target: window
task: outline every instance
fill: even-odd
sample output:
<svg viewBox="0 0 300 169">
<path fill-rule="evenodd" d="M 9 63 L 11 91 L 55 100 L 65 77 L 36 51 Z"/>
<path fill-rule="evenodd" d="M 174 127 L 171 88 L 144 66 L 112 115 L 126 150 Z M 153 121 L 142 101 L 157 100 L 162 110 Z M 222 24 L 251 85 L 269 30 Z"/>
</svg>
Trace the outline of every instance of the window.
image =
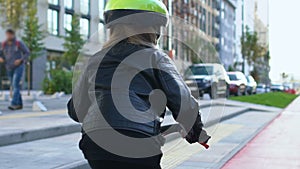
<svg viewBox="0 0 300 169">
<path fill-rule="evenodd" d="M 72 22 L 72 15 L 70 14 L 64 14 L 64 29 L 65 29 L 70 31 L 72 28 L 72 24 L 71 26 Z"/>
<path fill-rule="evenodd" d="M 90 33 L 90 18 L 91 20 L 90 13 L 90 0 L 80 0 L 80 5 L 81 5 L 80 9 L 81 13 L 80 26 L 80 32 L 83 37 L 83 38 L 87 39 L 89 37 Z"/>
<path fill-rule="evenodd" d="M 48 3 L 54 5 L 59 5 L 59 0 L 48 0 Z"/>
<path fill-rule="evenodd" d="M 85 18 L 81 18 L 80 21 L 80 28 L 81 26 L 80 32 L 83 37 L 87 39 L 89 37 L 89 33 L 90 23 L 89 19 Z"/>
<path fill-rule="evenodd" d="M 103 13 L 106 3 L 107 0 L 99 0 L 99 18 L 103 20 L 104 18 Z"/>
<path fill-rule="evenodd" d="M 47 13 L 48 15 L 47 22 L 48 32 L 53 35 L 58 35 L 59 33 L 59 26 L 58 11 L 56 10 L 50 9 L 49 8 Z"/>
<path fill-rule="evenodd" d="M 225 45 L 225 41 L 223 36 L 221 39 L 221 45 Z"/>
<path fill-rule="evenodd" d="M 188 75 L 213 75 L 213 67 L 211 66 L 191 66 L 187 71 L 185 74 Z"/>
<path fill-rule="evenodd" d="M 83 15 L 89 15 L 90 11 L 90 0 L 80 0 L 80 10 Z"/>
<path fill-rule="evenodd" d="M 211 27 L 210 29 L 211 23 L 211 13 L 208 13 L 207 18 L 208 16 L 207 21 L 207 22 L 209 26 L 208 31 L 207 30 L 208 35 L 211 35 Z"/>
<path fill-rule="evenodd" d="M 73 0 L 64 0 L 64 7 L 67 9 L 73 9 Z"/>
<path fill-rule="evenodd" d="M 48 0 L 49 4 L 49 5 L 47 13 L 47 29 L 50 34 L 55 35 L 59 35 L 59 10 L 60 12 L 59 0 Z"/>
<path fill-rule="evenodd" d="M 98 25 L 98 32 L 99 42 L 101 43 L 105 42 L 107 37 L 106 34 L 106 30 L 104 24 L 100 22 Z"/>
</svg>

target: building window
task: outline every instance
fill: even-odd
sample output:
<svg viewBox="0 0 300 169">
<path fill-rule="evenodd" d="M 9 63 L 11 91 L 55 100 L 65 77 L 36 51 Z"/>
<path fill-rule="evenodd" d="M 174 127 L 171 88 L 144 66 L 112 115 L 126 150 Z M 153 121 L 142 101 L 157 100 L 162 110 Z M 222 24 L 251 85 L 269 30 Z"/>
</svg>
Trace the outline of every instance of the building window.
<svg viewBox="0 0 300 169">
<path fill-rule="evenodd" d="M 103 13 L 106 3 L 107 0 L 99 0 L 99 18 L 103 20 L 104 18 L 104 14 Z"/>
<path fill-rule="evenodd" d="M 52 5 L 59 5 L 59 0 L 48 0 L 48 3 Z"/>
<path fill-rule="evenodd" d="M 64 0 L 65 13 L 64 16 L 64 29 L 70 31 L 72 30 L 72 17 L 74 14 L 74 9 L 73 11 L 74 5 L 74 0 Z"/>
<path fill-rule="evenodd" d="M 85 18 L 81 18 L 80 21 L 80 29 L 81 27 L 80 31 L 81 35 L 86 39 L 89 37 L 90 23 L 89 19 Z"/>
<path fill-rule="evenodd" d="M 221 19 L 225 19 L 225 12 L 226 11 L 222 10 L 221 15 Z"/>
<path fill-rule="evenodd" d="M 48 8 L 47 16 L 48 14 L 47 18 L 47 22 L 48 32 L 53 35 L 59 35 L 59 25 L 58 12 L 57 10 L 49 9 Z"/>
<path fill-rule="evenodd" d="M 64 7 L 67 9 L 73 9 L 73 0 L 64 0 Z"/>
<path fill-rule="evenodd" d="M 105 42 L 107 37 L 106 34 L 106 30 L 104 24 L 100 22 L 98 25 L 98 32 L 99 42 L 101 43 Z"/>
<path fill-rule="evenodd" d="M 90 0 L 80 0 L 80 8 L 81 14 L 85 15 L 89 15 L 90 13 Z"/>
<path fill-rule="evenodd" d="M 47 18 L 47 28 L 49 33 L 53 35 L 59 35 L 59 10 L 60 12 L 59 0 L 48 0 L 49 6 L 48 5 Z"/>
<path fill-rule="evenodd" d="M 64 28 L 69 31 L 72 29 L 72 24 L 71 26 L 72 22 L 72 15 L 70 14 L 64 14 Z"/>
</svg>

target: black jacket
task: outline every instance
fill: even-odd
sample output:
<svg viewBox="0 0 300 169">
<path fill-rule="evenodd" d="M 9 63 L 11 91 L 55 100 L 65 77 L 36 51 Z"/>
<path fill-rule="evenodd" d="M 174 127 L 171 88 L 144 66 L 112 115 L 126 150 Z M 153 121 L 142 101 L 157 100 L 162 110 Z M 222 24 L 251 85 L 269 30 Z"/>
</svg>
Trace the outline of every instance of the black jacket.
<svg viewBox="0 0 300 169">
<path fill-rule="evenodd" d="M 90 132 L 109 128 L 134 131 L 146 134 L 152 136 L 160 134 L 160 129 L 161 119 L 164 115 L 166 105 L 170 110 L 175 118 L 182 126 L 188 134 L 186 138 L 191 144 L 198 141 L 207 142 L 210 137 L 206 133 L 202 128 L 203 126 L 199 112 L 199 107 L 197 102 L 191 95 L 191 94 L 170 58 L 165 54 L 157 49 L 144 46 L 139 46 L 122 41 L 110 49 L 103 50 L 90 58 L 86 67 L 74 88 L 72 97 L 68 104 L 68 113 L 73 120 L 83 123 L 83 132 Z M 158 92 L 160 89 L 164 94 Z"/>
</svg>

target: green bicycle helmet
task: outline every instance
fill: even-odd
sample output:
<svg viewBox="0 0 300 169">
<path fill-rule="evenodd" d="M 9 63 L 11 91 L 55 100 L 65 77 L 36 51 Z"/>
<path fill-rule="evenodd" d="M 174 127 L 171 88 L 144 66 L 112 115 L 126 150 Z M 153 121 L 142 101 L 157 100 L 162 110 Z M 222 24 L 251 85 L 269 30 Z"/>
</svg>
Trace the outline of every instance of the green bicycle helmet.
<svg viewBox="0 0 300 169">
<path fill-rule="evenodd" d="M 160 0 L 109 0 L 106 5 L 104 12 L 104 19 L 105 23 L 109 28 L 111 25 L 120 24 L 128 24 L 143 25 L 147 27 L 152 26 L 161 26 L 166 27 L 168 23 L 169 17 L 168 19 L 169 14 L 167 8 L 164 3 Z"/>
</svg>

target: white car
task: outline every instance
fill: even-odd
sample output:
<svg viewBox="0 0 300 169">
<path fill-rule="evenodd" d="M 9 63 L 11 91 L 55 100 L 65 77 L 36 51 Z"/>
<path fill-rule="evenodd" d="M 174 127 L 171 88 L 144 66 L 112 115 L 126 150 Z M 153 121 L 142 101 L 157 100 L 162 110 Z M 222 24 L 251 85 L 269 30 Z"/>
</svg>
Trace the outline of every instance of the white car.
<svg viewBox="0 0 300 169">
<path fill-rule="evenodd" d="M 279 84 L 275 83 L 271 85 L 271 91 L 276 92 L 283 92 L 284 90 L 284 86 L 283 85 L 278 83 Z"/>
<path fill-rule="evenodd" d="M 248 76 L 246 77 L 247 79 L 247 83 L 248 81 L 247 87 L 247 91 L 249 95 L 256 94 L 257 83 L 253 77 L 252 76 Z"/>
<path fill-rule="evenodd" d="M 227 73 L 230 80 L 229 85 L 230 83 L 230 94 L 232 95 L 239 96 L 243 94 L 244 95 L 248 94 L 247 93 L 247 84 L 248 84 L 245 74 L 241 72 L 229 72 Z"/>
<path fill-rule="evenodd" d="M 256 93 L 258 94 L 262 94 L 267 92 L 267 90 L 266 85 L 262 84 L 258 84 L 256 88 Z"/>
</svg>

